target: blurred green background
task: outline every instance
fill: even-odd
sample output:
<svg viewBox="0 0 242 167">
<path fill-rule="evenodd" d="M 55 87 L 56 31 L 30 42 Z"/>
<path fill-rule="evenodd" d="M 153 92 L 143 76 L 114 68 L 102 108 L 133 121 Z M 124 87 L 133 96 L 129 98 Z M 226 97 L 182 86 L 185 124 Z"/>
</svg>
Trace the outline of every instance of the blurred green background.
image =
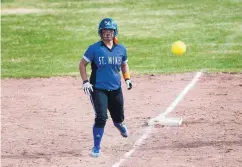
<svg viewBox="0 0 242 167">
<path fill-rule="evenodd" d="M 58 76 L 65 75 L 79 75 L 78 64 L 88 46 L 99 40 L 97 29 L 99 22 L 106 17 L 112 17 L 117 23 L 119 27 L 119 42 L 126 46 L 128 51 L 128 56 L 131 73 L 171 73 L 197 71 L 204 69 L 209 71 L 242 72 L 242 1 L 238 0 L 169 0 L 152 0 L 148 1 L 120 0 L 71 0 L 67 1 L 61 0 L 2 0 L 2 14 L 1 19 L 2 23 L 1 46 L 1 70 L 2 78 L 10 77 L 21 78 Z M 181 56 L 172 56 L 171 49 L 172 42 L 182 40 L 187 46 L 187 51 L 185 55 Z M 35 13 L 22 14 L 22 11 L 32 9 Z M 18 8 L 18 13 L 9 13 L 9 11 L 16 11 Z"/>
</svg>

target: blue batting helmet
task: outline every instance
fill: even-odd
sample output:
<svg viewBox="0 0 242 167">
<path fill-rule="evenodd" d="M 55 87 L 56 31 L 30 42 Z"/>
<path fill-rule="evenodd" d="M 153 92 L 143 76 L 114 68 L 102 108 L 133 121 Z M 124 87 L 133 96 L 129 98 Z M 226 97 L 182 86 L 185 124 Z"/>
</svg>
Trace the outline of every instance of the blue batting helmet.
<svg viewBox="0 0 242 167">
<path fill-rule="evenodd" d="M 114 36 L 117 36 L 118 34 L 118 29 L 117 25 L 113 19 L 109 18 L 105 18 L 99 23 L 98 32 L 99 36 L 101 36 L 101 33 L 102 29 L 110 29 L 114 30 Z"/>
</svg>

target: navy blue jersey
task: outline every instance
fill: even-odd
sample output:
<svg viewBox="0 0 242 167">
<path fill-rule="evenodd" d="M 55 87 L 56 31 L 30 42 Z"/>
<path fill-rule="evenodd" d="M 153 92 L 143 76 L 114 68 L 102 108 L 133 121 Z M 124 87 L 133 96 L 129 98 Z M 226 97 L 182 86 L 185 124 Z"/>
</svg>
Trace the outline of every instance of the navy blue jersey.
<svg viewBox="0 0 242 167">
<path fill-rule="evenodd" d="M 91 62 L 92 74 L 91 72 L 90 83 L 96 88 L 106 90 L 116 90 L 120 88 L 121 86 L 121 78 L 120 74 L 121 66 L 122 63 L 127 63 L 127 56 L 126 49 L 123 45 L 119 44 L 118 45 L 114 44 L 112 49 L 107 48 L 105 44 L 101 41 L 98 42 L 88 47 L 83 57 L 87 62 Z"/>
</svg>

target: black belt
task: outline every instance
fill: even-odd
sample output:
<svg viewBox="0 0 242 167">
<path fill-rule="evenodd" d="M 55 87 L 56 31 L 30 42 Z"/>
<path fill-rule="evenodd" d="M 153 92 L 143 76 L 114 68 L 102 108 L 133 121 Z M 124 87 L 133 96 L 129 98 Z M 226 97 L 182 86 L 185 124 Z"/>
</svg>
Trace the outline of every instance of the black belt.
<svg viewBox="0 0 242 167">
<path fill-rule="evenodd" d="M 118 91 L 122 88 L 114 89 L 116 90 L 107 89 L 103 89 L 95 88 L 94 86 L 94 89 L 102 91 L 112 92 L 117 91 Z"/>
</svg>

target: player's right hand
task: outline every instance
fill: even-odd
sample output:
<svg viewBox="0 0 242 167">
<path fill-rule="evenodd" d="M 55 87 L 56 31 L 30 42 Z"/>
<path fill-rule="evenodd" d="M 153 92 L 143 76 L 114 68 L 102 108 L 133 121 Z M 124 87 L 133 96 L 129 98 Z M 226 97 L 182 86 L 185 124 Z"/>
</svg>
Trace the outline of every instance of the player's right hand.
<svg viewBox="0 0 242 167">
<path fill-rule="evenodd" d="M 90 96 L 91 92 L 93 91 L 92 84 L 89 84 L 91 83 L 87 80 L 86 80 L 84 81 L 83 82 L 83 89 L 85 94 Z"/>
</svg>

